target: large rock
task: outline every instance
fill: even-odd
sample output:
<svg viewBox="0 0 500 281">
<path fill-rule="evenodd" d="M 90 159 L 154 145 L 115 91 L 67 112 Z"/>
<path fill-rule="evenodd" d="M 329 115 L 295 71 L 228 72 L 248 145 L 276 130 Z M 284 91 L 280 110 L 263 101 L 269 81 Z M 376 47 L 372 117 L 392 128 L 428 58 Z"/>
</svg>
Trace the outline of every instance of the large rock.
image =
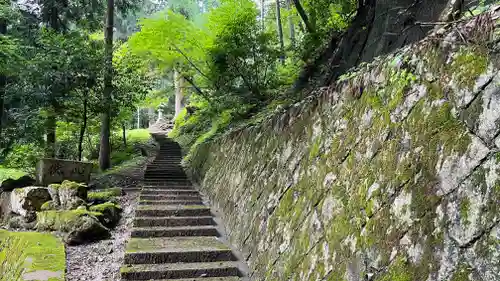
<svg viewBox="0 0 500 281">
<path fill-rule="evenodd" d="M 10 202 L 11 198 L 11 192 L 1 192 L 0 190 L 0 221 L 7 219 L 11 212 L 11 206 Z"/>
<path fill-rule="evenodd" d="M 15 189 L 11 192 L 10 200 L 11 202 L 11 211 L 24 217 L 32 217 L 36 211 L 40 211 L 42 205 L 46 202 L 51 200 L 50 194 L 47 188 L 43 187 L 38 187 L 32 186 L 23 188 Z"/>
<path fill-rule="evenodd" d="M 62 184 L 51 184 L 48 189 L 53 199 L 53 204 L 59 206 L 63 209 L 69 210 L 71 209 L 75 209 L 79 206 L 83 205 L 87 199 L 87 187 L 83 184 L 78 183 L 64 180 Z"/>
<path fill-rule="evenodd" d="M 99 216 L 99 221 L 104 225 L 107 227 L 113 227 L 117 225 L 120 219 L 122 210 L 119 205 L 116 204 L 111 202 L 101 204 L 92 206 L 89 208 L 91 212 L 95 212 L 103 214 L 101 215 L 103 216 Z"/>
<path fill-rule="evenodd" d="M 66 243 L 74 245 L 98 240 L 108 238 L 110 235 L 109 230 L 100 223 L 98 217 L 103 215 L 100 213 L 87 211 L 83 206 L 77 210 L 69 210 L 47 211 L 39 212 L 37 216 L 37 221 L 36 228 L 40 231 L 56 231 L 65 233 L 64 239 Z"/>
<path fill-rule="evenodd" d="M 74 229 L 68 233 L 64 237 L 64 242 L 70 245 L 76 245 L 108 238 L 110 237 L 110 233 L 108 229 L 101 224 L 95 217 L 85 216 L 80 218 L 80 224 Z"/>
<path fill-rule="evenodd" d="M 87 183 L 90 181 L 90 177 L 93 167 L 93 163 L 56 159 L 41 159 L 37 165 L 37 169 L 36 178 L 37 184 L 41 185 L 46 186 L 53 183 L 60 183 L 65 180 L 69 180 L 77 182 Z"/>
<path fill-rule="evenodd" d="M 31 186 L 35 184 L 35 180 L 31 177 L 26 175 L 16 179 L 7 179 L 2 182 L 0 186 L 0 191 L 8 192 L 13 190 L 17 188 L 21 188 Z"/>
</svg>

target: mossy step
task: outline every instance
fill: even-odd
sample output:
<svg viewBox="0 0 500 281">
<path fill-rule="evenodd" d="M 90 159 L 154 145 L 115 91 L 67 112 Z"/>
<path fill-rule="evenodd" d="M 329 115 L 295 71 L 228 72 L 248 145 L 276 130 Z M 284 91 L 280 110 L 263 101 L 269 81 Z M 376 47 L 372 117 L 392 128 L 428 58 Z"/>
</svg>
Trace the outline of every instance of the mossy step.
<svg viewBox="0 0 500 281">
<path fill-rule="evenodd" d="M 202 201 L 202 200 L 201 196 L 197 195 L 140 195 L 140 196 L 139 200 L 150 201 L 169 201 L 173 200 L 180 201 L 180 200 L 185 201 Z"/>
<path fill-rule="evenodd" d="M 231 250 L 215 237 L 200 237 L 180 237 L 158 238 L 133 238 L 128 242 L 124 260 L 126 264 L 151 264 L 174 263 L 185 262 L 183 263 L 200 262 L 235 261 L 236 259 Z"/>
<path fill-rule="evenodd" d="M 156 175 L 146 174 L 145 176 L 146 180 L 152 181 L 153 180 L 164 180 L 171 181 L 188 180 L 187 176 L 185 175 L 172 175 L 168 174 L 164 175 Z"/>
<path fill-rule="evenodd" d="M 133 223 L 135 227 L 165 227 L 188 226 L 214 225 L 216 224 L 212 216 L 201 216 L 195 217 L 197 216 L 183 217 L 177 216 L 175 217 L 136 217 Z"/>
<path fill-rule="evenodd" d="M 189 216 L 208 216 L 212 215 L 210 210 L 211 209 L 207 207 L 202 205 L 191 205 L 169 206 L 149 206 L 143 205 L 138 207 L 136 210 L 136 216 L 160 217 L 173 216 L 180 216 L 184 217 Z"/>
<path fill-rule="evenodd" d="M 133 280 L 170 279 L 193 278 L 198 278 L 202 275 L 207 281 L 209 277 L 225 277 L 232 276 L 234 277 L 242 275 L 236 262 L 206 262 L 204 263 L 186 263 L 164 264 L 126 265 L 121 268 L 121 274 L 122 280 Z"/>
<path fill-rule="evenodd" d="M 167 281 L 171 280 L 178 281 L 242 281 L 243 279 L 239 277 L 229 276 L 227 277 L 211 277 L 207 278 L 203 277 L 197 278 L 190 278 L 184 279 L 186 278 L 178 279 L 159 279 L 153 281 Z M 138 280 L 128 280 L 131 281 L 140 281 Z"/>
<path fill-rule="evenodd" d="M 201 199 L 199 200 L 141 200 L 139 201 L 139 205 L 203 205 L 203 203 Z"/>
<path fill-rule="evenodd" d="M 146 183 L 142 186 L 147 189 L 168 190 L 189 190 L 196 191 L 193 186 L 189 183 L 185 183 L 171 182 L 160 182 L 156 183 L 150 182 L 144 182 Z"/>
<path fill-rule="evenodd" d="M 171 280 L 178 281 L 241 281 L 245 280 L 239 277 L 229 276 L 225 277 L 211 277 L 206 278 L 204 277 L 196 278 L 192 278 L 172 279 L 157 279 L 153 281 L 173 281 Z M 127 281 L 140 281 L 136 279 L 135 280 L 131 280 L 127 279 Z"/>
<path fill-rule="evenodd" d="M 153 187 L 144 187 L 142 191 L 142 195 L 193 195 L 199 195 L 199 191 L 198 191 L 194 189 L 160 189 Z"/>
<path fill-rule="evenodd" d="M 147 227 L 133 228 L 131 235 L 134 238 L 161 237 L 174 237 L 179 236 L 183 237 L 194 236 L 221 236 L 214 225 L 200 225 L 198 226 L 189 226 L 167 227 Z"/>
<path fill-rule="evenodd" d="M 162 169 L 162 171 L 154 172 L 145 171 L 145 177 L 148 178 L 170 178 L 175 179 L 173 178 L 187 179 L 185 172 L 181 171 L 176 171 L 173 169 Z"/>
</svg>

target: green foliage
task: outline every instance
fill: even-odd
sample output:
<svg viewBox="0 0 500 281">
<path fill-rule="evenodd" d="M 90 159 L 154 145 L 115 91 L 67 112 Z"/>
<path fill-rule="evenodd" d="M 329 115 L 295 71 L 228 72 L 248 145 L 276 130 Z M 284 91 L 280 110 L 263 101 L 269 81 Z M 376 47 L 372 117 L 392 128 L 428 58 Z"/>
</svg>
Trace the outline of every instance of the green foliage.
<svg viewBox="0 0 500 281">
<path fill-rule="evenodd" d="M 2 166 L 0 166 L 0 182 L 1 182 L 7 179 L 17 179 L 27 174 L 26 173 L 22 170 L 9 168 L 6 168 Z"/>
<path fill-rule="evenodd" d="M 14 146 L 12 150 L 5 159 L 4 164 L 5 166 L 10 168 L 17 169 L 28 172 L 33 172 L 37 162 L 43 157 L 43 149 L 35 144 L 20 144 Z"/>
</svg>

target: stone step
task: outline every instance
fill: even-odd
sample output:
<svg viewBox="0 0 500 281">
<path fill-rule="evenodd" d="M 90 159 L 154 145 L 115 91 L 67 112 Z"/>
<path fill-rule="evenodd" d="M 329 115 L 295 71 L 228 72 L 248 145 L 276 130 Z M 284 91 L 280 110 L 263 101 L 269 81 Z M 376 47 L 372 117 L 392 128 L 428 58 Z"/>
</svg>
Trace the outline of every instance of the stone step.
<svg viewBox="0 0 500 281">
<path fill-rule="evenodd" d="M 144 201 L 202 201 L 202 200 L 201 196 L 197 195 L 157 195 L 151 195 L 145 194 L 147 195 L 140 195 L 139 200 Z"/>
<path fill-rule="evenodd" d="M 136 238 L 140 237 L 144 238 L 151 237 L 173 237 L 180 236 L 184 237 L 193 236 L 219 236 L 219 233 L 214 225 L 200 225 L 198 226 L 192 226 L 170 227 L 149 227 L 133 228 L 132 230 L 131 237 Z"/>
<path fill-rule="evenodd" d="M 237 260 L 230 248 L 225 245 L 215 237 L 208 237 L 200 236 L 198 237 L 179 237 L 157 238 L 131 238 L 128 243 L 124 259 L 126 264 L 148 264 L 177 263 L 182 262 L 186 263 L 201 262 L 232 261 Z"/>
<path fill-rule="evenodd" d="M 138 206 L 135 212 L 136 216 L 151 217 L 157 217 L 180 216 L 184 217 L 189 216 L 212 216 L 210 208 L 202 205 L 194 205 L 172 206 L 147 206 L 141 205 L 143 206 Z"/>
<path fill-rule="evenodd" d="M 194 196 L 195 195 L 199 195 L 198 191 L 194 189 L 159 189 L 155 187 L 143 187 L 141 195 L 190 195 Z"/>
<path fill-rule="evenodd" d="M 143 188 L 149 189 L 164 190 L 192 190 L 196 191 L 192 185 L 186 184 L 182 185 L 176 184 L 166 184 L 164 183 L 156 185 L 148 183 L 145 183 Z"/>
<path fill-rule="evenodd" d="M 134 227 L 170 227 L 191 226 L 214 225 L 216 224 L 212 216 L 194 216 L 184 217 L 176 216 L 174 217 L 135 217 L 133 223 Z"/>
<path fill-rule="evenodd" d="M 203 279 L 213 277 L 241 276 L 241 273 L 236 262 L 205 262 L 201 263 L 185 263 L 163 264 L 133 265 L 125 265 L 120 269 L 122 280 L 146 280 L 173 279 L 192 278 L 198 278 L 203 277 Z M 225 281 L 231 281 L 230 280 L 223 280 Z"/>
<path fill-rule="evenodd" d="M 180 175 L 182 174 L 176 175 L 171 173 L 157 174 L 151 174 L 147 173 L 145 176 L 147 182 L 148 181 L 162 180 L 173 181 L 188 181 L 188 177 L 184 174 Z"/>
<path fill-rule="evenodd" d="M 203 205 L 203 201 L 201 199 L 199 200 L 180 200 L 176 198 L 178 200 L 142 200 L 142 199 L 139 201 L 139 205 L 166 205 L 164 206 L 171 205 Z"/>
<path fill-rule="evenodd" d="M 162 169 L 152 170 L 150 169 L 146 170 L 144 175 L 145 177 L 152 176 L 159 176 L 157 175 L 163 176 L 167 175 L 172 176 L 186 176 L 186 174 L 183 169 L 177 168 L 175 169 Z"/>
<path fill-rule="evenodd" d="M 173 281 L 171 280 L 178 281 L 242 281 L 243 279 L 239 277 L 229 276 L 227 277 L 210 277 L 206 278 L 204 277 L 194 278 L 190 278 L 184 279 L 186 278 L 178 279 L 150 279 L 153 281 Z M 134 280 L 125 279 L 128 281 L 140 281 L 136 279 Z"/>
</svg>

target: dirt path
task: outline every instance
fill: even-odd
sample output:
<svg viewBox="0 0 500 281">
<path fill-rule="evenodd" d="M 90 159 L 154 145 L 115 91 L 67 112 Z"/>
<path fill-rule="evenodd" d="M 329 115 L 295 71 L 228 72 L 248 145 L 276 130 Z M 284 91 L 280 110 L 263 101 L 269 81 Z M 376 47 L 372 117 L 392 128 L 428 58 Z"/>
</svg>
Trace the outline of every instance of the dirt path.
<svg viewBox="0 0 500 281">
<path fill-rule="evenodd" d="M 130 231 L 132 228 L 133 214 L 136 207 L 138 192 L 128 192 L 128 194 L 120 198 L 120 204 L 123 209 L 122 218 L 118 226 L 111 232 L 112 236 L 111 239 L 105 240 L 90 244 L 75 246 L 66 246 L 66 258 L 67 266 L 66 281 L 120 281 L 119 270 L 123 262 L 126 242 L 130 236 Z"/>
</svg>

